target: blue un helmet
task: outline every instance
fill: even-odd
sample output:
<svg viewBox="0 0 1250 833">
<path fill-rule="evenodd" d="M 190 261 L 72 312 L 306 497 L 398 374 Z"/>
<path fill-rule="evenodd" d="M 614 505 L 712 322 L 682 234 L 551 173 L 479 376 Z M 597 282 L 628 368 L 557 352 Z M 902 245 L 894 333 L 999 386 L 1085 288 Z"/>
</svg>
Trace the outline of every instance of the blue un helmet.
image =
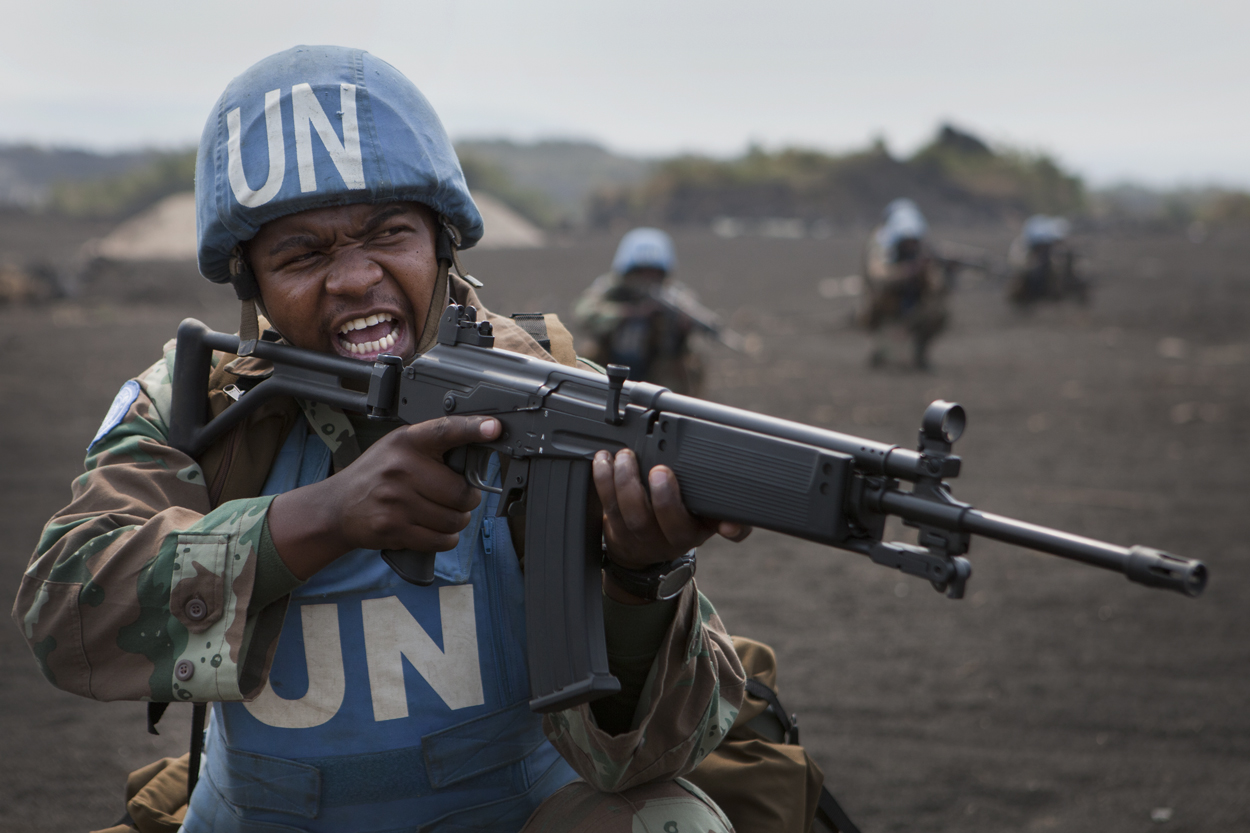
<svg viewBox="0 0 1250 833">
<path fill-rule="evenodd" d="M 911 199 L 900 198 L 892 201 L 887 205 L 883 213 L 883 221 L 876 234 L 877 244 L 884 251 L 894 253 L 899 243 L 907 239 L 922 240 L 927 232 L 927 222 L 918 207 Z"/>
<path fill-rule="evenodd" d="M 459 249 L 474 245 L 483 235 L 482 218 L 471 198 L 457 156 L 437 115 L 420 91 L 394 67 L 361 50 L 330 46 L 298 46 L 264 59 L 231 81 L 206 122 L 199 149 L 196 170 L 196 202 L 199 270 L 212 282 L 233 282 L 241 299 L 257 295 L 254 279 L 235 255 L 238 245 L 254 237 L 265 222 L 305 210 L 342 204 L 414 201 L 432 208 L 453 227 Z"/>
<path fill-rule="evenodd" d="M 1022 234 L 1029 246 L 1049 245 L 1066 239 L 1070 230 L 1070 224 L 1065 218 L 1038 214 L 1030 217 L 1025 221 Z"/>
<path fill-rule="evenodd" d="M 673 242 L 668 234 L 658 229 L 643 227 L 631 230 L 620 241 L 612 262 L 612 270 L 621 276 L 637 268 L 656 268 L 666 273 L 671 272 L 676 262 Z"/>
</svg>

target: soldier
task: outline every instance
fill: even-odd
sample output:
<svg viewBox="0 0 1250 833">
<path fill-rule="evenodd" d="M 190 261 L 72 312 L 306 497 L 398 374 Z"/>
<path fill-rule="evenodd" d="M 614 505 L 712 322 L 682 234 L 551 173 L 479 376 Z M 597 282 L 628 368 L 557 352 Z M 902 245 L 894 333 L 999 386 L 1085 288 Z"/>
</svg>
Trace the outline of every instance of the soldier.
<svg viewBox="0 0 1250 833">
<path fill-rule="evenodd" d="M 161 359 L 123 386 L 90 446 L 70 504 L 49 521 L 22 582 L 13 613 L 47 678 L 62 689 L 97 699 L 212 702 L 202 772 L 181 822 L 185 833 L 274 830 L 373 831 L 405 829 L 518 830 L 547 798 L 583 813 L 608 801 L 611 829 L 727 830 L 730 823 L 696 787 L 678 778 L 696 768 L 733 722 L 743 697 L 744 673 L 718 617 L 690 580 L 673 596 L 659 600 L 655 577 L 689 566 L 695 547 L 716 532 L 738 540 L 749 530 L 690 517 L 671 469 L 641 473 L 631 452 L 597 454 L 592 471 L 604 512 L 605 624 L 611 670 L 622 680 L 621 694 L 539 719 L 527 706 L 521 547 L 506 519 L 443 462 L 447 449 L 499 434 L 495 418 L 454 416 L 416 425 L 372 422 L 318 403 L 291 400 L 264 407 L 195 460 L 168 445 L 174 344 Z M 306 349 L 369 361 L 386 352 L 410 359 L 432 345 L 438 316 L 449 300 L 473 305 L 494 324 L 498 346 L 550 360 L 554 357 L 511 320 L 485 311 L 471 283 L 450 271 L 456 249 L 473 245 L 484 231 L 453 150 L 435 113 L 410 80 L 368 53 L 335 47 L 297 47 L 263 60 L 230 83 L 207 121 L 197 159 L 196 192 L 200 271 L 212 281 L 232 284 L 243 302 L 241 339 L 257 336 L 257 306 L 287 342 Z M 262 361 L 218 355 L 207 393 L 217 412 L 270 371 Z M 438 551 L 435 583 L 425 588 L 399 580 L 378 555 L 383 547 Z M 555 321 L 549 334 L 554 355 L 573 364 L 571 337 Z M 533 829 L 580 829 L 572 818 L 536 813 Z"/>
<path fill-rule="evenodd" d="M 1031 217 L 1025 222 L 1020 235 L 1012 242 L 1008 256 L 1010 272 L 1009 300 L 1022 307 L 1039 300 L 1060 300 L 1070 295 L 1083 304 L 1087 299 L 1087 285 L 1075 272 L 1075 254 L 1068 240 L 1070 225 L 1065 218 L 1038 214 Z"/>
<path fill-rule="evenodd" d="M 915 203 L 904 198 L 892 201 L 885 209 L 882 223 L 874 230 L 867 243 L 864 258 L 865 294 L 856 315 L 859 323 L 875 335 L 869 363 L 875 367 L 885 366 L 891 359 L 891 347 L 898 341 L 911 340 L 911 362 L 918 370 L 929 367 L 928 350 L 931 341 L 944 328 L 947 316 L 945 306 L 948 283 L 946 271 L 934 258 L 925 241 L 927 223 Z"/>
<path fill-rule="evenodd" d="M 703 377 L 703 364 L 700 355 L 691 348 L 690 336 L 698 327 L 698 318 L 682 307 L 702 310 L 691 291 L 669 277 L 676 260 L 672 240 L 665 232 L 652 228 L 636 228 L 627 233 L 620 241 L 609 272 L 597 278 L 578 300 L 574 308 L 575 319 L 594 338 L 586 357 L 603 364 L 620 364 L 630 367 L 629 379 L 649 381 L 686 395 L 698 395 Z"/>
</svg>

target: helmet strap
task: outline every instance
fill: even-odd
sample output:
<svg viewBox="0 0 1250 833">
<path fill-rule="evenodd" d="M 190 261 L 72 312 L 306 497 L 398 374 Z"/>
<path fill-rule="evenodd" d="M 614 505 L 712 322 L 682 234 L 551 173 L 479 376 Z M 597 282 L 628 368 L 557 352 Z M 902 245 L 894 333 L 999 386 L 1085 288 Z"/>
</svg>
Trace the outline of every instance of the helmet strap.
<svg viewBox="0 0 1250 833">
<path fill-rule="evenodd" d="M 440 256 L 437 262 L 438 268 L 437 275 L 431 298 L 431 302 L 428 310 L 416 351 L 417 355 L 421 355 L 431 348 L 436 343 L 439 325 L 442 315 L 448 304 L 450 288 L 449 275 L 450 260 Z"/>
<path fill-rule="evenodd" d="M 228 263 L 231 282 L 241 303 L 239 334 L 240 344 L 238 355 L 242 357 L 251 354 L 259 337 L 259 323 L 257 309 L 257 303 L 260 293 L 255 277 L 244 257 L 241 246 L 236 246 L 232 252 Z"/>
<path fill-rule="evenodd" d="M 447 220 L 445 216 L 439 215 L 443 233 L 439 235 L 436 245 L 436 255 L 441 262 L 445 256 L 449 258 L 454 266 L 456 274 L 475 288 L 481 288 L 485 285 L 480 281 L 465 271 L 458 257 L 458 249 L 462 240 L 462 236 L 458 228 Z"/>
</svg>

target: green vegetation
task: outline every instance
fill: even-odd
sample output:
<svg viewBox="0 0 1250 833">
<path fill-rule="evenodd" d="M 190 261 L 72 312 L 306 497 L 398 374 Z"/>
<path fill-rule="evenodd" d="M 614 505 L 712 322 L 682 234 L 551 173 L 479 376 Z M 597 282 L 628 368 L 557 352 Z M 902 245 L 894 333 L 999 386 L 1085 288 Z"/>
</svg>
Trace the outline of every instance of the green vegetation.
<svg viewBox="0 0 1250 833">
<path fill-rule="evenodd" d="M 1050 157 L 1009 149 L 992 149 L 976 137 L 944 125 L 933 141 L 907 160 L 894 159 L 880 141 L 865 150 L 839 155 L 793 147 L 771 153 L 753 146 L 742 157 L 726 160 L 688 155 L 661 162 L 650 179 L 639 187 L 598 193 L 591 211 L 592 221 L 606 225 L 620 220 L 662 222 L 705 222 L 721 215 L 745 218 L 785 217 L 846 222 L 873 221 L 882 206 L 895 197 L 910 196 L 936 218 L 951 219 L 1076 212 L 1083 208 L 1086 194 L 1079 178 L 1062 170 Z"/>
<path fill-rule="evenodd" d="M 1064 172 L 1049 155 L 1005 148 L 995 151 L 975 137 L 944 124 L 933 141 L 915 154 L 907 163 L 912 167 L 929 172 L 957 187 L 973 198 L 1025 210 L 1030 213 L 1069 214 L 1080 211 L 1085 206 L 1085 189 L 1080 177 Z"/>
<path fill-rule="evenodd" d="M 101 178 L 82 180 L 59 180 L 51 186 L 47 206 L 50 210 L 72 216 L 114 219 L 119 219 L 138 212 L 173 193 L 192 190 L 194 185 L 196 151 L 192 149 L 178 152 L 154 152 L 149 161 L 125 172 Z"/>
</svg>

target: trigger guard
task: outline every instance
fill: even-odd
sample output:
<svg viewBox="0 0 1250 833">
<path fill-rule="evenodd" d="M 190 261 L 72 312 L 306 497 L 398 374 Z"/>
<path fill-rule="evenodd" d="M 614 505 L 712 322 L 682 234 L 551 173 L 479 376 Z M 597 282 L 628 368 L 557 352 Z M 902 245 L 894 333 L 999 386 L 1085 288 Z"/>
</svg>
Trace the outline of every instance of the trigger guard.
<svg viewBox="0 0 1250 833">
<path fill-rule="evenodd" d="M 489 493 L 502 495 L 503 491 L 502 487 L 489 485 L 485 480 L 485 476 L 489 468 L 490 458 L 493 453 L 490 449 L 482 447 L 467 447 L 466 452 L 466 463 L 464 473 L 467 482 L 475 488 Z"/>
</svg>

